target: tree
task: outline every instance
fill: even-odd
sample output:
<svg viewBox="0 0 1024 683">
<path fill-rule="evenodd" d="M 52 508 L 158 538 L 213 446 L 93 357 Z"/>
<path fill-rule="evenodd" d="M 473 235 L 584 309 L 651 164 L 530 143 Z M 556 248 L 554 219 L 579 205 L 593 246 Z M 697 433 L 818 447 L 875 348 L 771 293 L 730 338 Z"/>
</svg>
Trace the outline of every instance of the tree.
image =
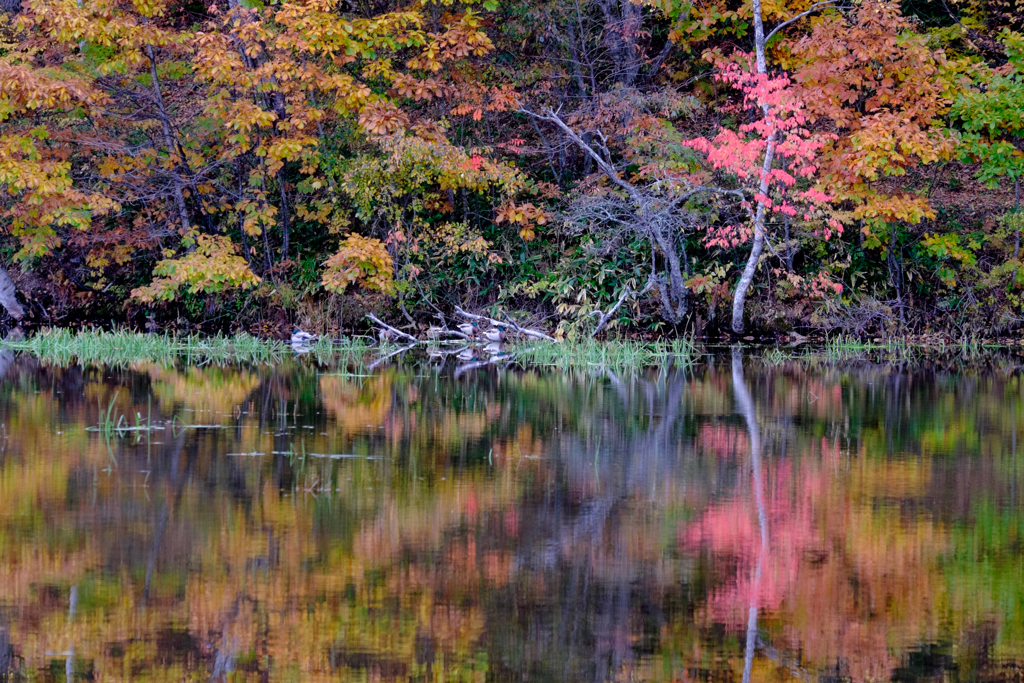
<svg viewBox="0 0 1024 683">
<path fill-rule="evenodd" d="M 669 168 L 656 175 L 637 174 L 635 178 L 624 177 L 613 161 L 604 136 L 600 130 L 588 130 L 582 136 L 551 109 L 543 114 L 524 109 L 524 113 L 537 120 L 552 124 L 577 147 L 584 152 L 606 182 L 583 193 L 568 213 L 568 222 L 588 225 L 608 225 L 619 235 L 611 239 L 606 247 L 612 248 L 621 242 L 623 233 L 637 236 L 650 244 L 653 253 L 662 253 L 665 273 L 661 276 L 653 267 L 642 293 L 657 285 L 661 293 L 663 317 L 673 324 L 681 323 L 688 310 L 688 289 L 684 279 L 685 252 L 680 249 L 681 228 L 695 224 L 685 204 L 707 189 L 692 184 Z M 599 332 L 606 324 L 609 316 L 627 297 L 637 293 L 627 286 L 617 305 L 601 318 L 594 333 Z"/>
<path fill-rule="evenodd" d="M 752 61 L 748 54 L 735 53 L 730 60 L 718 59 L 720 69 L 716 78 L 739 89 L 743 96 L 742 111 L 747 116 L 761 114 L 759 119 L 740 125 L 736 131 L 723 126 L 712 139 L 694 138 L 683 143 L 705 154 L 709 167 L 727 174 L 737 186 L 725 196 L 736 196 L 740 201 L 750 222 L 750 228 L 732 225 L 715 229 L 709 237 L 709 244 L 734 245 L 752 238 L 751 251 L 734 293 L 731 327 L 735 334 L 743 333 L 745 302 L 764 248 L 768 227 L 767 219 L 772 212 L 791 217 L 801 215 L 805 221 L 821 219 L 822 225 L 815 233 L 826 239 L 843 230 L 841 224 L 829 217 L 822 218 L 820 209 L 826 205 L 830 197 L 814 186 L 796 190 L 798 179 L 812 180 L 816 172 L 815 162 L 819 152 L 829 138 L 829 134 L 812 132 L 806 128 L 807 119 L 803 104 L 794 94 L 789 78 L 784 75 L 768 76 L 763 49 L 764 37 L 760 21 L 755 19 L 756 40 L 762 46 Z M 776 156 L 787 160 L 787 169 L 777 166 Z M 760 6 L 755 2 L 755 14 Z"/>
<path fill-rule="evenodd" d="M 961 157 L 966 161 L 979 164 L 975 176 L 988 187 L 995 188 L 1003 181 L 1012 182 L 1014 189 L 1014 210 L 1020 210 L 1021 179 L 1024 175 L 1024 36 L 1006 29 L 1001 33 L 1002 43 L 1006 51 L 1007 63 L 996 69 L 981 63 L 975 67 L 975 80 L 971 87 L 960 94 L 953 103 L 950 113 L 954 120 L 958 120 L 963 131 L 960 147 Z M 1020 247 L 1019 221 L 1015 226 L 1014 260 L 1019 259 Z"/>
<path fill-rule="evenodd" d="M 365 189 L 335 173 L 337 163 L 325 164 L 327 130 L 347 131 L 349 153 L 362 151 L 363 173 L 370 158 L 391 157 L 433 145 L 433 159 L 450 163 L 402 188 L 395 197 L 429 186 L 435 192 L 463 188 L 466 169 L 511 179 L 515 172 L 446 142 L 444 130 L 422 114 L 479 119 L 481 110 L 498 110 L 511 101 L 506 87 L 486 87 L 460 73 L 468 60 L 484 55 L 493 47 L 470 3 L 457 3 L 447 15 L 434 17 L 434 32 L 424 31 L 426 6 L 418 3 L 365 17 L 341 12 L 334 0 L 308 0 L 253 6 L 230 2 L 226 12 L 213 4 L 200 28 L 180 28 L 170 21 L 167 0 L 123 5 L 100 0 L 33 0 L 17 20 L 24 41 L 0 60 L 0 135 L 0 180 L 16 200 L 5 209 L 11 233 L 21 241 L 18 260 L 40 259 L 67 245 L 74 232 L 89 234 L 88 262 L 95 274 L 110 265 L 124 265 L 147 252 L 158 256 L 153 284 L 132 290 L 140 302 L 175 299 L 182 287 L 196 293 L 251 286 L 289 264 L 295 221 L 322 226 L 343 240 L 350 231 L 351 204 L 337 202 L 341 185 L 361 207 L 367 207 Z M 356 212 L 371 231 L 379 229 L 374 211 Z M 427 112 L 415 111 L 431 100 L 440 105 Z M 403 145 L 382 142 L 407 137 Z M 448 69 L 444 82 L 436 75 Z"/>
<path fill-rule="evenodd" d="M 780 63 L 789 69 L 795 82 L 795 96 L 805 103 L 808 118 L 815 126 L 831 128 L 837 136 L 821 150 L 819 176 L 822 189 L 831 195 L 845 222 L 858 226 L 866 248 L 880 248 L 887 258 L 890 277 L 901 305 L 903 301 L 903 278 L 896 254 L 896 229 L 899 224 L 916 224 L 936 217 L 928 197 L 916 188 L 900 188 L 894 181 L 923 166 L 950 159 L 957 142 L 945 125 L 944 117 L 955 89 L 955 65 L 948 62 L 944 51 L 931 47 L 928 36 L 917 32 L 910 20 L 903 16 L 897 4 L 886 0 L 865 0 L 846 12 L 828 12 L 810 31 L 781 50 Z"/>
</svg>

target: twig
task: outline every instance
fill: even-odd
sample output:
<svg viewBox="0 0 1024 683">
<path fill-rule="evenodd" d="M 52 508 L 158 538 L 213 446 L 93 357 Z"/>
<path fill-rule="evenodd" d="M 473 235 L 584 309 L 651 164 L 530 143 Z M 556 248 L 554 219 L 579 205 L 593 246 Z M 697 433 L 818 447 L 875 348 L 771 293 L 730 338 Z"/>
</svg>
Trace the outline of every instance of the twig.
<svg viewBox="0 0 1024 683">
<path fill-rule="evenodd" d="M 788 20 L 783 22 L 778 25 L 767 34 L 764 39 L 764 43 L 767 43 L 776 33 L 795 22 L 825 7 L 836 5 L 839 0 L 826 0 L 814 3 L 809 9 L 798 14 Z"/>
<path fill-rule="evenodd" d="M 415 343 L 419 341 L 414 337 L 385 323 L 371 313 L 369 313 L 365 316 L 386 330 L 397 336 L 411 341 Z"/>
</svg>

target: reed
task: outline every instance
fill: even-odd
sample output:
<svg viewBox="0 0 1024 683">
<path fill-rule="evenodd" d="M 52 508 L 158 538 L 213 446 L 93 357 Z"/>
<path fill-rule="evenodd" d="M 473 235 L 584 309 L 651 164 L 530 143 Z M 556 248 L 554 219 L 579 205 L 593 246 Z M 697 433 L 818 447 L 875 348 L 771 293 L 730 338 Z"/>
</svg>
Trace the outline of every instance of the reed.
<svg viewBox="0 0 1024 683">
<path fill-rule="evenodd" d="M 664 365 L 670 362 L 681 364 L 691 364 L 698 353 L 693 340 L 682 338 L 667 342 L 641 342 L 629 340 L 594 341 L 589 339 L 560 342 L 533 342 L 511 345 L 509 350 L 514 353 L 516 360 L 525 365 L 563 370 L 593 368 L 616 370 L 639 369 Z"/>
<path fill-rule="evenodd" d="M 28 352 L 47 362 L 59 365 L 98 363 L 114 366 L 122 366 L 139 362 L 165 362 L 182 361 L 194 365 L 232 363 L 275 364 L 297 353 L 288 342 L 260 339 L 244 333 L 231 336 L 181 336 L 146 334 L 124 331 L 85 331 L 75 332 L 65 329 L 49 329 L 41 332 L 24 341 L 0 341 L 0 347 L 15 351 Z M 359 337 L 335 342 L 329 339 L 319 339 L 302 348 L 302 355 L 309 355 L 320 362 L 339 361 L 351 361 L 364 356 L 373 348 Z"/>
</svg>

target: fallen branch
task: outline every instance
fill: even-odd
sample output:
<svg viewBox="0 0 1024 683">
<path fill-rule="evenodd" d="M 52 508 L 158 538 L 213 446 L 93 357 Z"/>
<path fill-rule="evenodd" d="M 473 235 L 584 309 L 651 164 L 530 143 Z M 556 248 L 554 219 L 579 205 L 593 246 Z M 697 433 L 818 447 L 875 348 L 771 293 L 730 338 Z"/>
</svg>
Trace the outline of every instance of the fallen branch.
<svg viewBox="0 0 1024 683">
<path fill-rule="evenodd" d="M 496 327 L 507 327 L 524 336 L 541 339 L 554 342 L 555 339 L 539 331 L 522 327 L 507 317 L 505 321 L 499 320 L 485 316 L 469 313 L 457 306 L 455 310 L 460 315 L 470 320 L 483 321 L 487 322 Z"/>
<path fill-rule="evenodd" d="M 420 342 L 414 337 L 385 323 L 371 313 L 367 313 L 366 317 L 393 335 L 410 341 L 414 343 Z"/>
<path fill-rule="evenodd" d="M 459 331 L 433 326 L 426 332 L 429 339 L 434 340 L 441 336 L 446 336 L 455 337 L 463 340 L 470 341 L 471 337 Z"/>
</svg>

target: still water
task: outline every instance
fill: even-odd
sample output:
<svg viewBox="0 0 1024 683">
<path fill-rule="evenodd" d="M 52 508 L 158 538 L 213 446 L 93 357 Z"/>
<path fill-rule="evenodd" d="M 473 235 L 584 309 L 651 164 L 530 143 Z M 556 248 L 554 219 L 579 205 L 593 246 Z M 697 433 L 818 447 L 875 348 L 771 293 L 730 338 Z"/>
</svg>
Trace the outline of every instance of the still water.
<svg viewBox="0 0 1024 683">
<path fill-rule="evenodd" d="M 774 367 L 726 352 L 695 363 L 627 376 L 606 372 L 553 373 L 519 368 L 461 373 L 414 364 L 354 373 L 301 358 L 273 368 L 140 364 L 126 368 L 52 367 L 26 356 L 13 361 L 0 384 L 0 669 L 25 680 L 516 681 L 992 680 L 1017 678 L 1024 659 L 1024 464 L 1017 454 L 1024 388 L 1013 372 L 951 373 L 860 364 L 840 368 L 791 363 Z"/>
</svg>

